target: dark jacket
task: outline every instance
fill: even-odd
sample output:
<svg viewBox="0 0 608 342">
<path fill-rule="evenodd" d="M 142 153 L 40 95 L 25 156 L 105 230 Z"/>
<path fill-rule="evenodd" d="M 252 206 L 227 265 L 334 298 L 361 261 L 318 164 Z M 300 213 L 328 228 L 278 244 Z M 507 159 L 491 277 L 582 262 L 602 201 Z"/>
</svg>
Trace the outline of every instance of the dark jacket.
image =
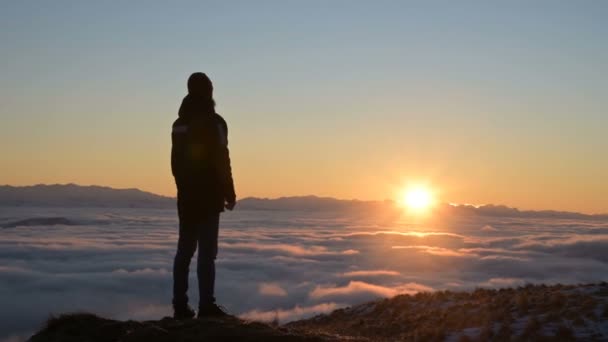
<svg viewBox="0 0 608 342">
<path fill-rule="evenodd" d="M 172 172 L 177 186 L 178 198 L 178 212 L 180 220 L 189 221 L 200 220 L 205 214 L 223 211 L 225 202 L 232 202 L 236 199 L 230 163 L 227 135 L 228 131 L 226 122 L 220 115 L 215 112 L 212 102 L 188 94 L 184 99 L 179 111 L 179 118 L 173 123 L 171 160 Z"/>
</svg>

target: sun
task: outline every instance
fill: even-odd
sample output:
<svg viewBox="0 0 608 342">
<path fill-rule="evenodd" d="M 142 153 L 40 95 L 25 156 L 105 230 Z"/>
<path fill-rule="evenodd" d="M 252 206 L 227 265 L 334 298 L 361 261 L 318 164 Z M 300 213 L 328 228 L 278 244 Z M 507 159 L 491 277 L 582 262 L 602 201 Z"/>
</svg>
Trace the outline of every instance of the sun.
<svg viewBox="0 0 608 342">
<path fill-rule="evenodd" d="M 434 203 L 434 199 L 433 192 L 429 189 L 425 187 L 421 186 L 418 186 L 409 188 L 403 190 L 399 201 L 402 206 L 408 209 L 415 211 L 423 211 L 430 208 Z"/>
</svg>

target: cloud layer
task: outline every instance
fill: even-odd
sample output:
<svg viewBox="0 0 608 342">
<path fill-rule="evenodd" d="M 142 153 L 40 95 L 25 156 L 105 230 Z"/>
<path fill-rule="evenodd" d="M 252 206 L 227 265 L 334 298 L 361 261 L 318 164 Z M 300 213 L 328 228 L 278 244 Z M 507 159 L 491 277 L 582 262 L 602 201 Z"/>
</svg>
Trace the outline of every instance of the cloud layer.
<svg viewBox="0 0 608 342">
<path fill-rule="evenodd" d="M 216 297 L 229 311 L 250 319 L 290 321 L 380 297 L 444 289 L 468 289 L 480 286 L 492 287 L 515 286 L 528 282 L 563 283 L 591 282 L 605 280 L 608 273 L 608 222 L 596 220 L 480 217 L 449 218 L 439 222 L 418 223 L 402 218 L 349 217 L 342 214 L 301 212 L 239 211 L 223 215 L 217 269 Z M 82 209 L 0 208 L 0 223 L 39 217 L 64 217 L 76 225 L 20 226 L 0 230 L 0 338 L 16 340 L 39 327 L 49 314 L 82 310 L 120 319 L 154 319 L 171 314 L 171 267 L 177 240 L 176 216 L 174 210 L 152 209 Z M 196 291 L 190 292 L 194 304 L 197 299 Z M 191 283 L 196 284 L 195 275 L 191 273 Z M 191 269 L 195 270 L 195 258 Z"/>
</svg>

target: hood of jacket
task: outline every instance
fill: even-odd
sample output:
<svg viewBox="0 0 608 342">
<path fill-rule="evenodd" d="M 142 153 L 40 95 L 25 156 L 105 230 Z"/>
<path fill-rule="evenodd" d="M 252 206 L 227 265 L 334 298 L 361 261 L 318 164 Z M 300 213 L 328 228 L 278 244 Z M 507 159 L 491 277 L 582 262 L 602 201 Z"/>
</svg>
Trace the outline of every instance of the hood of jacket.
<svg viewBox="0 0 608 342">
<path fill-rule="evenodd" d="M 183 99 L 178 112 L 178 117 L 185 119 L 189 119 L 193 117 L 198 115 L 215 114 L 215 104 L 213 100 L 205 97 L 188 94 Z"/>
</svg>

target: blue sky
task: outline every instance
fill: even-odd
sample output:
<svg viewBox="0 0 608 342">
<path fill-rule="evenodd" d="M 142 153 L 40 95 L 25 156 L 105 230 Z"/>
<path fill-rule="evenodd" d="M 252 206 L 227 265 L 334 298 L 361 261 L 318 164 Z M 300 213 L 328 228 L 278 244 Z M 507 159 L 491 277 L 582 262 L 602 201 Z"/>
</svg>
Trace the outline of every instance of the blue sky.
<svg viewBox="0 0 608 342">
<path fill-rule="evenodd" d="M 603 1 L 419 1 L 335 1 L 117 2 L 56 1 L 43 3 L 22 1 L 0 3 L 0 41 L 2 48 L 0 110 L 3 124 L 0 128 L 2 183 L 15 184 L 70 182 L 140 188 L 166 194 L 174 193 L 168 162 L 169 128 L 185 90 L 185 80 L 192 71 L 206 71 L 215 82 L 218 111 L 227 119 L 239 195 L 274 196 L 312 193 L 349 198 L 388 199 L 403 182 L 427 182 L 442 191 L 445 202 L 504 203 L 520 207 L 606 211 L 608 161 L 603 156 L 608 146 L 605 136 L 608 87 L 607 3 Z"/>
</svg>

